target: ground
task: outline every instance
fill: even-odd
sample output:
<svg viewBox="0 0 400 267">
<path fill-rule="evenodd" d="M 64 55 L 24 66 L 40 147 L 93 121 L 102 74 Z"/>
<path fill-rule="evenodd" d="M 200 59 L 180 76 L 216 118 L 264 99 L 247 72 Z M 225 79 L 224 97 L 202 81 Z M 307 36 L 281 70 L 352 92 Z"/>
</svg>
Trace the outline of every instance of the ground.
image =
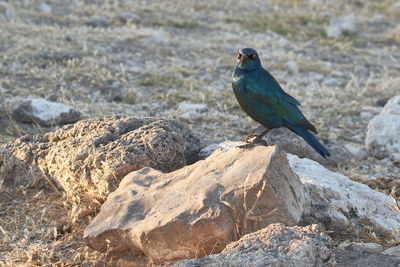
<svg viewBox="0 0 400 267">
<path fill-rule="evenodd" d="M 15 0 L 0 2 L 0 99 L 2 104 L 12 97 L 36 96 L 70 105 L 81 111 L 84 118 L 110 114 L 145 115 L 178 119 L 185 123 L 207 144 L 230 140 L 240 140 L 253 133 L 257 124 L 247 117 L 239 107 L 231 89 L 231 77 L 237 50 L 244 47 L 252 47 L 258 50 L 264 66 L 274 75 L 286 91 L 302 103 L 301 109 L 319 131 L 319 138 L 326 143 L 336 143 L 365 154 L 364 143 L 368 121 L 378 113 L 387 100 L 400 92 L 400 29 L 398 25 L 400 10 L 392 0 L 368 1 L 283 0 L 257 1 L 177 1 L 72 0 L 64 1 Z M 108 256 L 86 248 L 79 239 L 86 221 L 76 220 L 86 214 L 77 200 L 72 202 L 61 197 L 21 189 L 11 194 L 21 197 L 8 203 L 9 193 L 2 192 L 0 207 L 0 264 L 23 265 L 57 264 L 72 265 L 84 262 L 88 265 L 103 264 Z M 356 180 L 381 179 L 373 186 L 384 189 L 391 179 L 399 178 L 399 164 L 366 156 L 354 156 L 350 162 L 334 169 Z M 325 30 L 331 19 L 354 13 L 357 28 L 355 32 L 345 32 L 336 39 L 327 38 Z M 181 102 L 206 104 L 208 109 L 195 120 L 184 118 Z M 0 129 L 0 142 L 4 143 L 28 132 L 9 122 Z M 95 18 L 91 26 L 88 20 L 93 15 L 105 16 L 106 22 Z M 8 119 L 7 108 L 2 108 L 0 116 Z M 292 67 L 295 61 L 299 71 Z M 37 133 L 45 130 L 35 127 Z M 65 210 L 62 216 L 56 211 Z"/>
</svg>

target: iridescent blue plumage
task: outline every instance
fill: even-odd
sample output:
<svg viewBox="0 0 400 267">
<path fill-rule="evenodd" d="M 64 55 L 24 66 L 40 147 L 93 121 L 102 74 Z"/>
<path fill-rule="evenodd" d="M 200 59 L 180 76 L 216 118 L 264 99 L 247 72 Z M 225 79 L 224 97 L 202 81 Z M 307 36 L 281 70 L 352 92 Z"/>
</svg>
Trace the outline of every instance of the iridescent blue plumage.
<svg viewBox="0 0 400 267">
<path fill-rule="evenodd" d="M 321 156 L 325 158 L 331 155 L 324 147 L 309 131 L 317 133 L 316 128 L 307 120 L 299 109 L 300 104 L 296 99 L 284 92 L 278 83 L 269 72 L 262 67 L 257 51 L 251 48 L 245 48 L 239 51 L 236 67 L 232 75 L 232 87 L 239 104 L 248 115 L 268 129 L 282 127 L 286 127 L 300 136 L 312 146 Z M 258 137 L 261 138 L 267 131 Z"/>
</svg>

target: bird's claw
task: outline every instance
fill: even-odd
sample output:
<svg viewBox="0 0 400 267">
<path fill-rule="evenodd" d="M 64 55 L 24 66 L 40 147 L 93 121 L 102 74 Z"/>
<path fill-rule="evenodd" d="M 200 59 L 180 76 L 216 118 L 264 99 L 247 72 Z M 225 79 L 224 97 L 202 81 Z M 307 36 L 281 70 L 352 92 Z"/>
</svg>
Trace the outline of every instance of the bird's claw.
<svg viewBox="0 0 400 267">
<path fill-rule="evenodd" d="M 252 135 L 248 137 L 242 142 L 246 142 L 244 143 L 246 144 L 237 146 L 238 148 L 247 149 L 252 147 L 256 145 L 256 144 L 260 144 L 268 146 L 267 142 L 266 141 L 262 139 L 262 135 L 261 137 L 257 135 Z"/>
</svg>

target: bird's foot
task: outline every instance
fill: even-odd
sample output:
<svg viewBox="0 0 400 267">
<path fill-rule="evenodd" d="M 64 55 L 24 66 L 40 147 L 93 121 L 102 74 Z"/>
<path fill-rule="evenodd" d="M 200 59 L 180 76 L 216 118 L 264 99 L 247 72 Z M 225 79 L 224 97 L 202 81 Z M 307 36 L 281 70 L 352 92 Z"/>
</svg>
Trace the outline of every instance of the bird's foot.
<svg viewBox="0 0 400 267">
<path fill-rule="evenodd" d="M 259 144 L 263 145 L 268 146 L 267 142 L 264 139 L 263 141 L 263 136 L 256 135 L 252 135 L 248 137 L 242 142 L 246 143 L 243 145 L 239 145 L 238 147 L 243 149 L 247 149 L 252 147 L 258 144 Z"/>
</svg>

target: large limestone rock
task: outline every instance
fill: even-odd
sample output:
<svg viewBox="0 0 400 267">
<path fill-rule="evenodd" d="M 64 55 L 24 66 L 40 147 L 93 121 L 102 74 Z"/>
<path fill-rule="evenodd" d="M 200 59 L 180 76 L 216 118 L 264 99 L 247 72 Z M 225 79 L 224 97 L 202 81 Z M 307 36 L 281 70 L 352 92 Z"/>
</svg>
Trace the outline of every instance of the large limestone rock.
<svg viewBox="0 0 400 267">
<path fill-rule="evenodd" d="M 342 235 L 347 238 L 352 235 L 358 238 L 362 238 L 368 240 L 377 237 L 387 241 L 399 241 L 400 239 L 396 229 L 400 229 L 400 214 L 396 211 L 388 207 L 388 205 L 393 205 L 391 198 L 383 194 L 372 189 L 365 185 L 351 180 L 344 175 L 332 172 L 326 169 L 318 163 L 308 159 L 301 159 L 296 156 L 288 154 L 289 163 L 292 169 L 300 178 L 306 189 L 305 194 L 306 204 L 302 220 L 303 224 L 322 223 L 327 230 L 333 231 L 333 235 Z"/>
<path fill-rule="evenodd" d="M 388 101 L 381 113 L 376 117 L 371 120 L 368 125 L 368 130 L 365 142 L 369 154 L 377 158 L 381 159 L 386 157 L 391 159 L 394 161 L 400 161 L 400 95 L 394 97 Z"/>
<path fill-rule="evenodd" d="M 206 159 L 171 173 L 164 173 L 148 168 L 133 172 L 125 177 L 116 191 L 110 194 L 94 221 L 85 229 L 84 238 L 91 248 L 104 251 L 129 251 L 129 253 L 145 253 L 153 263 L 161 263 L 179 259 L 204 256 L 211 253 L 218 253 L 230 242 L 247 233 L 257 231 L 272 223 L 280 222 L 290 226 L 296 225 L 302 215 L 304 202 L 303 187 L 297 176 L 291 171 L 286 158 L 286 153 L 276 147 L 257 146 L 246 150 L 235 147 L 227 151 L 219 149 Z"/>
<path fill-rule="evenodd" d="M 269 266 L 298 267 L 335 266 L 335 256 L 331 251 L 333 244 L 332 240 L 318 229 L 317 225 L 312 225 L 305 227 L 286 227 L 281 224 L 272 224 L 265 228 L 256 232 L 243 236 L 240 240 L 231 243 L 225 248 L 221 254 L 208 256 L 204 258 L 179 261 L 174 267 L 199 266 L 209 267 L 220 266 L 247 266 L 260 267 Z"/>
<path fill-rule="evenodd" d="M 148 166 L 164 171 L 171 171 L 182 167 L 197 160 L 198 151 L 201 147 L 199 139 L 193 136 L 187 127 L 176 121 L 153 118 L 116 117 L 110 117 L 84 120 L 71 125 L 67 125 L 54 132 L 47 133 L 43 136 L 23 137 L 0 147 L 1 154 L 0 163 L 0 185 L 11 187 L 32 185 L 40 182 L 63 188 L 69 194 L 76 194 L 102 198 L 115 189 L 121 179 L 130 172 Z"/>
<path fill-rule="evenodd" d="M 301 223 L 305 225 L 315 223 L 320 223 L 324 225 L 327 230 L 332 231 L 336 235 L 342 235 L 348 238 L 351 235 L 368 240 L 376 236 L 387 241 L 399 241 L 400 237 L 397 233 L 396 229 L 400 229 L 400 214 L 387 206 L 393 206 L 393 202 L 391 198 L 361 183 L 356 182 L 341 174 L 330 171 L 315 161 L 305 158 L 302 159 L 295 155 L 287 154 L 288 161 L 293 172 L 299 176 L 301 181 L 305 187 L 305 207 Z M 211 145 L 201 150 L 199 154 L 203 157 L 211 153 L 218 148 L 222 148 L 226 150 L 239 144 L 238 142 L 231 142 L 227 141 L 218 145 Z"/>
</svg>

